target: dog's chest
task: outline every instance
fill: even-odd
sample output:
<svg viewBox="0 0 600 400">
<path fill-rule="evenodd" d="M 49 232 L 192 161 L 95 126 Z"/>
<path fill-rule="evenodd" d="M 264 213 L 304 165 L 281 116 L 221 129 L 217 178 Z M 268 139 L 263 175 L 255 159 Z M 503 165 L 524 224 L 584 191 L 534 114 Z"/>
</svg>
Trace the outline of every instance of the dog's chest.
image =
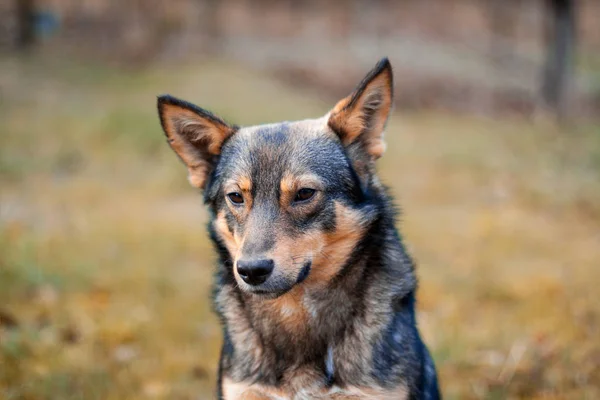
<svg viewBox="0 0 600 400">
<path fill-rule="evenodd" d="M 304 354 L 308 346 L 311 350 L 324 345 L 340 328 L 340 314 L 345 312 L 343 307 L 335 307 L 328 303 L 329 301 L 303 290 L 299 290 L 285 296 L 267 301 L 254 301 L 249 304 L 251 322 L 260 332 L 266 343 L 277 346 L 281 344 L 288 354 L 293 347 L 299 347 Z"/>
<path fill-rule="evenodd" d="M 313 322 L 314 316 L 311 312 L 310 303 L 305 293 L 294 296 L 287 296 L 268 302 L 253 304 L 253 318 L 261 323 L 263 331 L 278 331 L 278 336 L 287 335 L 296 336 L 300 334 L 305 334 Z"/>
<path fill-rule="evenodd" d="M 332 294 L 328 297 L 312 297 L 304 296 L 282 298 L 272 302 L 246 303 L 248 313 L 236 313 L 235 318 L 229 321 L 229 331 L 232 335 L 234 351 L 228 356 L 227 366 L 223 371 L 223 390 L 226 399 L 312 399 L 316 398 L 363 399 L 406 399 L 406 385 L 400 382 L 393 388 L 382 388 L 373 376 L 373 339 L 383 328 L 382 321 L 371 318 L 368 322 L 353 313 L 351 304 Z M 227 304 L 233 308 L 235 302 Z"/>
</svg>

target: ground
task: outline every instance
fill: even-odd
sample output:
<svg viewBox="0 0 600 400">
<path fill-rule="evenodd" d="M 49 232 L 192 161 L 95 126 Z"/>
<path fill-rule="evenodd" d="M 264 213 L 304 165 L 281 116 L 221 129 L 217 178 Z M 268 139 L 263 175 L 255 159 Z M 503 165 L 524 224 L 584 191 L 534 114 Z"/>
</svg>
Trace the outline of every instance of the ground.
<svg viewBox="0 0 600 400">
<path fill-rule="evenodd" d="M 213 399 L 217 359 L 221 340 L 218 324 L 211 311 L 209 288 L 215 259 L 205 231 L 206 217 L 200 194 L 187 185 L 185 168 L 167 146 L 156 116 L 156 95 L 166 93 L 188 99 L 240 125 L 323 115 L 336 102 L 317 90 L 288 87 L 262 74 L 217 61 L 158 66 L 145 70 L 126 70 L 43 57 L 0 61 L 0 399 Z M 442 390 L 448 399 L 487 398 L 592 399 L 600 397 L 600 222 L 600 128 L 589 124 L 561 129 L 539 122 L 505 119 L 492 120 L 438 113 L 397 113 L 392 117 L 387 131 L 388 149 L 378 168 L 403 210 L 399 227 L 418 266 L 420 289 L 418 297 L 419 325 L 439 368 Z"/>
</svg>

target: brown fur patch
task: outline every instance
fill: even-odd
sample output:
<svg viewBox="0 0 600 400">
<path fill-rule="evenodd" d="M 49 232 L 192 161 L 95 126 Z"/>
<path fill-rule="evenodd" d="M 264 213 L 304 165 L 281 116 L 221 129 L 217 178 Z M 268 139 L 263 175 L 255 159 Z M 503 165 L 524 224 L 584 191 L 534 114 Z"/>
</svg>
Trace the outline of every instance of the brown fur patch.
<svg viewBox="0 0 600 400">
<path fill-rule="evenodd" d="M 321 248 L 313 260 L 313 266 L 310 274 L 307 279 L 307 283 L 327 283 L 338 273 L 352 252 L 354 248 L 364 233 L 365 228 L 362 219 L 362 215 L 358 212 L 340 203 L 335 203 L 336 217 L 336 227 L 335 232 L 318 235 L 323 237 L 318 239 Z"/>
<path fill-rule="evenodd" d="M 335 387 L 330 390 L 324 397 L 314 397 L 319 398 L 334 400 L 348 400 L 353 399 L 360 400 L 364 399 L 383 400 L 404 400 L 408 399 L 408 389 L 403 385 L 399 386 L 399 387 L 391 389 L 355 387 L 351 386 L 343 389 Z"/>
<path fill-rule="evenodd" d="M 240 192 L 244 199 L 244 207 L 231 207 L 231 204 L 227 203 L 236 219 L 240 222 L 242 221 L 245 215 L 249 212 L 252 207 L 253 201 L 252 194 L 251 196 L 252 183 L 251 179 L 247 176 L 240 176 L 239 178 L 225 182 L 224 187 L 224 195 L 233 192 Z"/>
<path fill-rule="evenodd" d="M 288 174 L 284 175 L 280 183 L 281 198 L 280 199 L 281 206 L 284 207 L 284 204 L 289 204 L 293 198 L 292 196 L 294 196 L 296 191 L 296 180 L 293 175 L 288 173 Z"/>
<path fill-rule="evenodd" d="M 213 222 L 213 226 L 217 235 L 221 238 L 231 255 L 235 257 L 238 253 L 241 247 L 241 241 L 239 237 L 230 230 L 226 220 L 224 212 L 220 212 L 217 216 Z"/>
<path fill-rule="evenodd" d="M 291 204 L 298 190 L 305 188 L 314 189 L 318 191 L 315 194 L 315 198 L 312 202 L 313 204 L 317 202 L 320 195 L 319 191 L 322 189 L 323 185 L 321 181 L 317 176 L 311 175 L 305 175 L 295 176 L 290 173 L 286 173 L 282 178 L 280 184 L 280 190 L 281 194 L 280 201 L 280 206 L 285 209 Z"/>
<path fill-rule="evenodd" d="M 252 186 L 252 182 L 250 178 L 246 176 L 241 176 L 237 184 L 241 190 L 248 193 L 251 192 Z"/>
<path fill-rule="evenodd" d="M 273 388 L 268 388 L 264 386 L 250 383 L 248 382 L 236 382 L 229 378 L 224 377 L 222 383 L 222 392 L 225 400 L 280 400 L 287 399 L 282 392 Z"/>
<path fill-rule="evenodd" d="M 223 393 L 225 400 L 247 399 L 252 400 L 283 400 L 293 399 L 303 400 L 307 399 L 348 400 L 404 400 L 408 399 L 408 391 L 404 384 L 392 389 L 374 388 L 368 388 L 353 386 L 342 388 L 336 386 L 329 388 L 317 383 L 321 378 L 316 371 L 300 368 L 283 377 L 284 384 L 277 388 L 246 382 L 236 382 L 229 378 L 225 377 L 222 383 Z"/>
<path fill-rule="evenodd" d="M 263 312 L 270 314 L 272 316 L 272 320 L 277 322 L 279 327 L 283 328 L 288 334 L 303 334 L 308 325 L 307 322 L 309 316 L 308 312 L 304 306 L 302 301 L 305 291 L 301 286 L 296 286 L 284 295 L 272 300 L 263 301 L 262 308 Z"/>
</svg>

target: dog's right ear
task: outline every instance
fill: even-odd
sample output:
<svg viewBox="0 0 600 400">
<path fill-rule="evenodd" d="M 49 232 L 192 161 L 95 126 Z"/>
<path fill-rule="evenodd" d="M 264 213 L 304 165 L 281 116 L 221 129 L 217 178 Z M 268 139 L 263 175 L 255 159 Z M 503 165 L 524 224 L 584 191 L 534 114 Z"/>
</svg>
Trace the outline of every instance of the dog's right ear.
<svg viewBox="0 0 600 400">
<path fill-rule="evenodd" d="M 158 110 L 162 127 L 168 139 L 168 143 L 186 165 L 189 173 L 188 178 L 192 186 L 203 188 L 208 176 L 211 172 L 221 151 L 221 147 L 227 138 L 234 134 L 237 128 L 229 125 L 209 112 L 189 103 L 170 96 L 158 96 Z"/>
</svg>

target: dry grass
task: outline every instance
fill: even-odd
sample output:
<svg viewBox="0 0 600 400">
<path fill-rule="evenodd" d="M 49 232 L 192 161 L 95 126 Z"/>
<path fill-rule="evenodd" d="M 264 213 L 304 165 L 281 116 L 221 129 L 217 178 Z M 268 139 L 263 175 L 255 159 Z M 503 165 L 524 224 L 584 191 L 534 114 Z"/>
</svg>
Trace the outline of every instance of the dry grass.
<svg viewBox="0 0 600 400">
<path fill-rule="evenodd" d="M 221 332 L 210 310 L 209 291 L 214 258 L 204 230 L 206 218 L 199 195 L 186 185 L 185 171 L 165 144 L 155 113 L 155 96 L 165 91 L 207 106 L 228 119 L 243 124 L 309 117 L 325 113 L 332 103 L 315 99 L 314 94 L 283 86 L 268 78 L 218 62 L 132 72 L 41 59 L 0 61 L 0 341 L 0 399 L 116 399 L 131 398 L 212 399 Z M 421 284 L 419 299 L 421 329 L 435 356 L 446 398 L 554 398 L 592 399 L 600 397 L 600 206 L 600 128 L 588 127 L 559 132 L 552 128 L 511 121 L 493 121 L 437 114 L 395 115 L 388 130 L 389 148 L 380 170 L 404 209 L 402 229 L 411 252 L 418 261 Z"/>
</svg>

